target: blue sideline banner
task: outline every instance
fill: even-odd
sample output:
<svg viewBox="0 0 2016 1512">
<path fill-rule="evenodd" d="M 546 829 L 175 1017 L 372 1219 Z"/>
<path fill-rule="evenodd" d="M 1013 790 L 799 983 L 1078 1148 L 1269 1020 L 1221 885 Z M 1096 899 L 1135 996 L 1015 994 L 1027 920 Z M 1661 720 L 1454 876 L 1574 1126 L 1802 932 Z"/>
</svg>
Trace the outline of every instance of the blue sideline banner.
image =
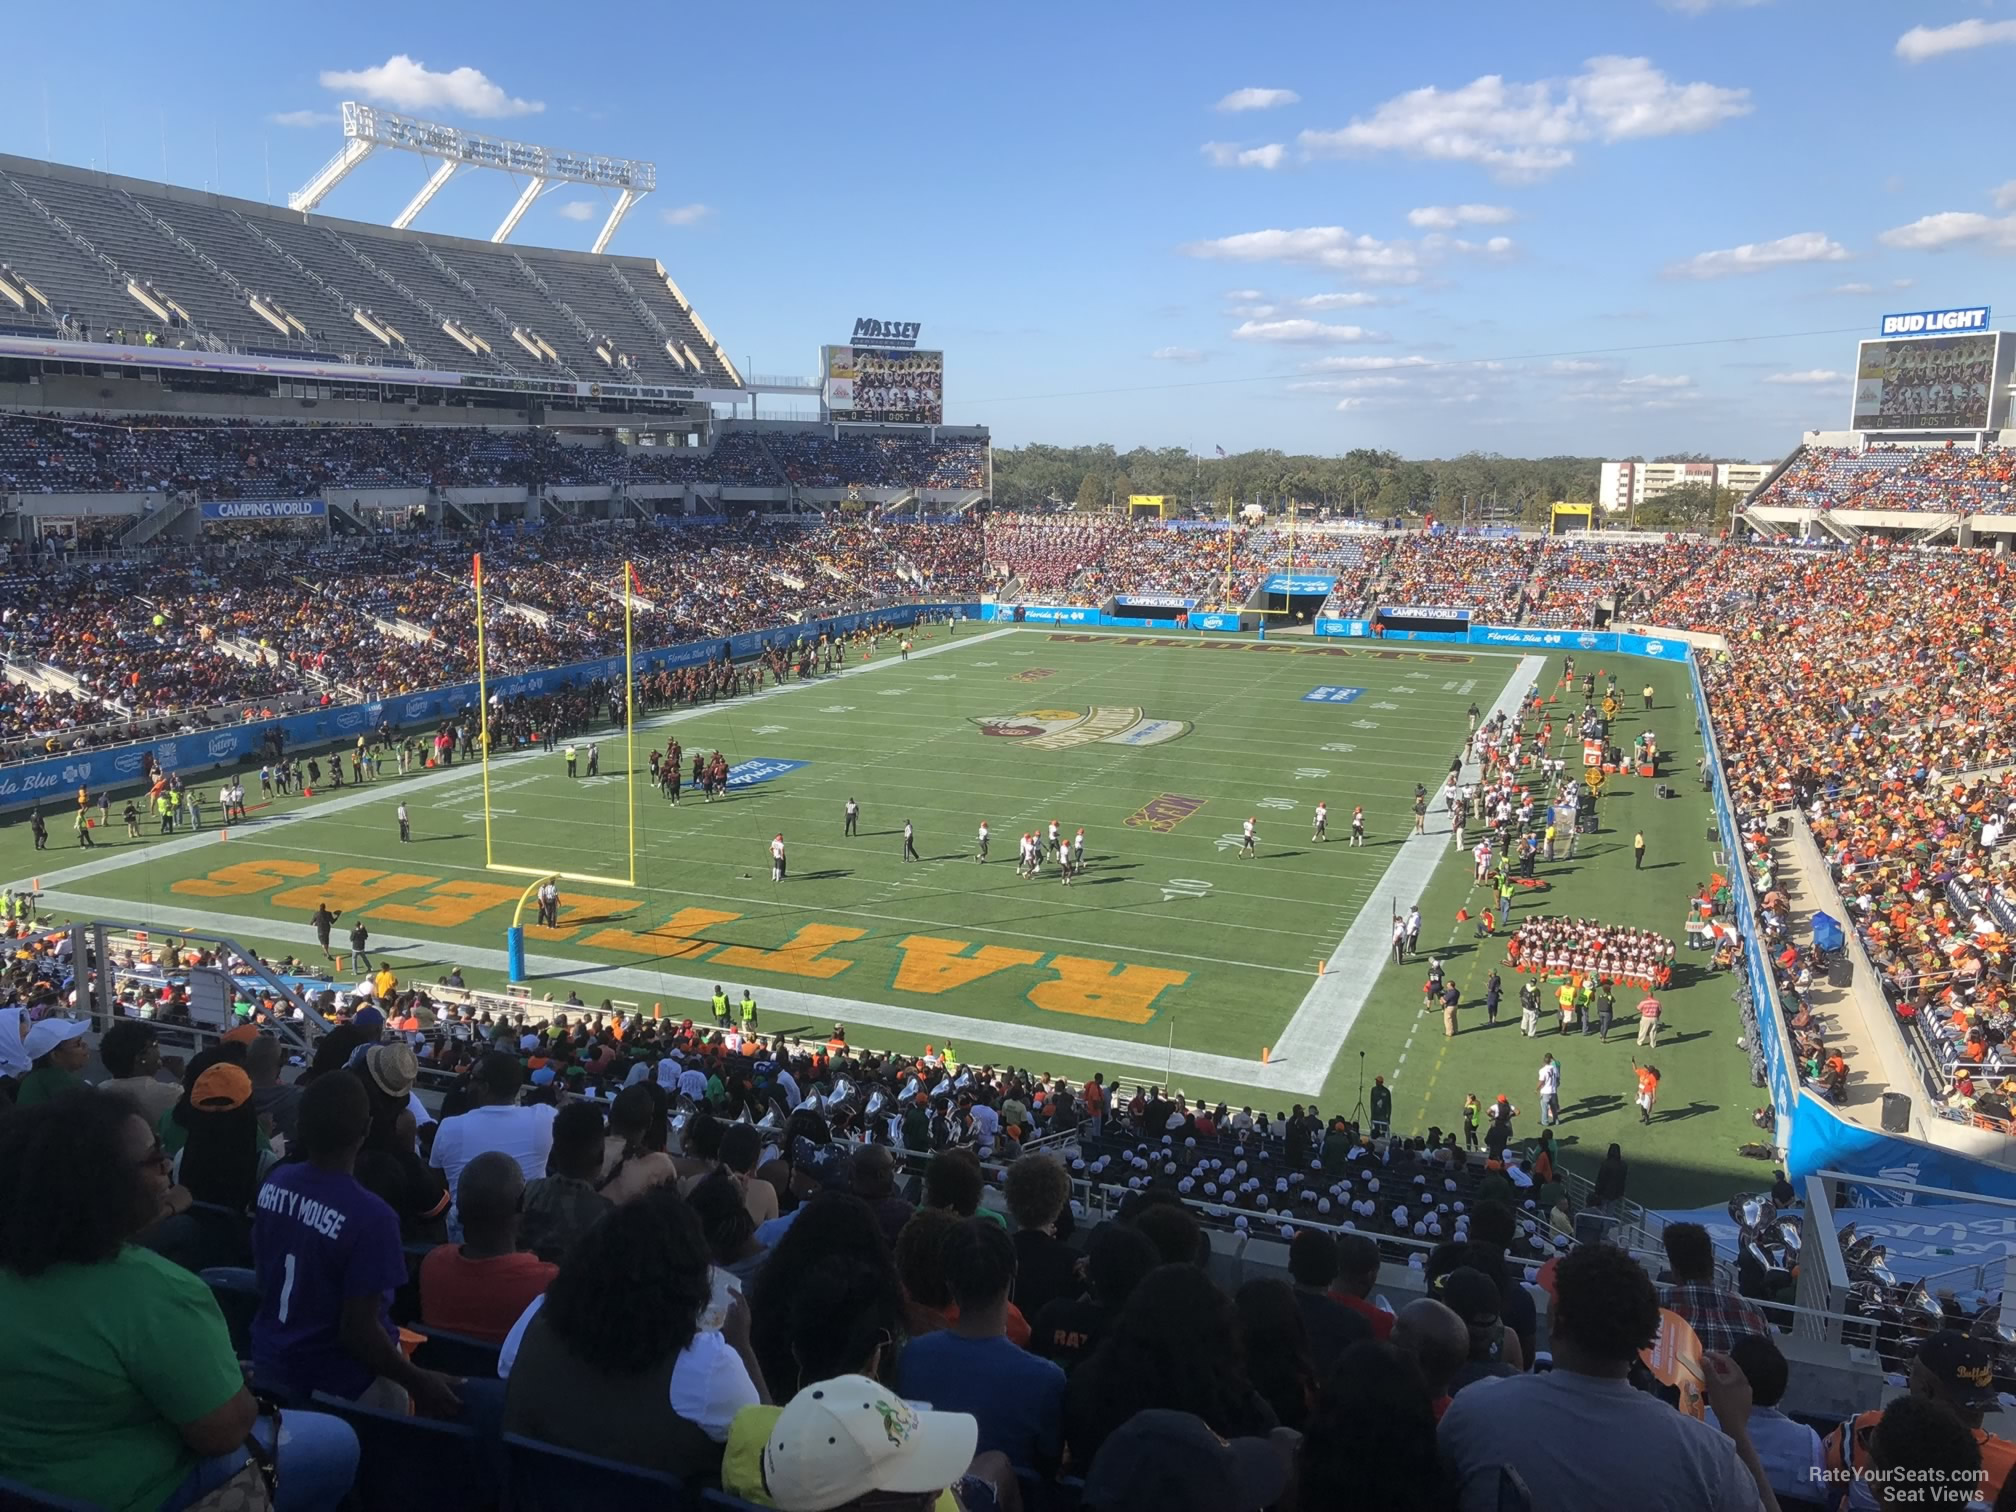
<svg viewBox="0 0 2016 1512">
<path fill-rule="evenodd" d="M 1689 657 L 1688 663 L 1699 733 L 1703 741 L 1712 778 L 1712 805 L 1722 850 L 1730 860 L 1727 871 L 1734 898 L 1734 916 L 1738 921 L 1746 974 L 1751 988 L 1768 1088 L 1777 1121 L 1775 1141 L 1781 1148 L 1794 1149 L 1803 1109 L 1795 1054 L 1778 1002 L 1774 979 L 1757 924 L 1757 905 L 1748 873 L 1742 864 L 1741 843 L 1727 791 L 1698 662 Z M 1788 1156 L 1788 1171 L 1796 1178 L 1804 1171 L 1794 1171 Z"/>
<path fill-rule="evenodd" d="M 1986 1196 L 2016 1200 L 2016 1170 L 1956 1151 L 1939 1148 L 1910 1137 L 1864 1128 L 1848 1121 L 1816 1094 L 1801 1090 L 1799 1111 L 1789 1145 L 1787 1173 L 1794 1180 L 1822 1169 Z M 1872 1187 L 1857 1189 L 1864 1201 L 1881 1205 L 1913 1205 L 1909 1194 Z M 1925 1202 L 1944 1202 L 1951 1199 L 1928 1195 Z"/>
<path fill-rule="evenodd" d="M 1360 638 L 1368 636 L 1370 632 L 1369 621 L 1362 619 L 1344 619 L 1324 616 L 1314 621 L 1314 633 L 1321 637 Z"/>
<path fill-rule="evenodd" d="M 201 518 L 206 521 L 276 520 L 281 519 L 322 518 L 328 514 L 326 500 L 317 498 L 290 500 L 206 500 L 199 503 Z"/>
<path fill-rule="evenodd" d="M 1187 616 L 1186 623 L 1189 628 L 1201 631 L 1236 632 L 1245 628 L 1242 616 L 1236 613 L 1192 610 Z"/>
<path fill-rule="evenodd" d="M 0 769 L 0 811 L 48 802 L 67 812 L 80 785 L 95 792 L 139 783 L 144 755 L 151 750 L 163 771 L 191 774 L 246 764 L 264 752 L 268 730 L 281 730 L 286 750 L 312 750 L 340 742 L 345 745 L 385 724 L 406 734 L 476 708 L 477 685 L 467 683 L 360 704 L 337 706 L 152 741 L 91 749 Z M 738 659 L 759 649 L 789 644 L 801 636 L 814 641 L 821 632 L 844 635 L 867 624 L 911 625 L 923 614 L 955 613 L 967 619 L 981 618 L 981 605 L 967 603 L 898 606 L 835 616 L 763 632 L 651 650 L 634 657 L 638 676 L 719 660 L 724 648 Z M 510 698 L 600 679 L 622 679 L 623 658 L 607 657 L 563 667 L 496 678 L 487 684 L 492 694 Z"/>
</svg>

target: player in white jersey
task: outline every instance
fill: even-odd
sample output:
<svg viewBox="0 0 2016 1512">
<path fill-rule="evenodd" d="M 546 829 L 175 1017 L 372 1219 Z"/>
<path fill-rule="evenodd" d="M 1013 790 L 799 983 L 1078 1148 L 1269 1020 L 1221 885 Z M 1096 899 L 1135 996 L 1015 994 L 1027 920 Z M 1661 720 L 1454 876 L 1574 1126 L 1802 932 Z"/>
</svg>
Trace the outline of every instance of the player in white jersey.
<svg viewBox="0 0 2016 1512">
<path fill-rule="evenodd" d="M 977 847 L 976 860 L 983 864 L 988 860 L 990 833 L 987 821 L 983 820 L 979 824 L 977 835 Z"/>
<path fill-rule="evenodd" d="M 1255 819 L 1249 816 L 1243 823 L 1241 848 L 1238 855 L 1242 858 L 1251 858 L 1256 855 L 1257 831 Z"/>
<path fill-rule="evenodd" d="M 1074 872 L 1082 872 L 1085 862 L 1084 858 L 1085 832 L 1081 825 L 1076 831 L 1072 846 L 1072 864 Z"/>
<path fill-rule="evenodd" d="M 1352 815 L 1350 845 L 1354 847 L 1362 847 L 1365 843 L 1365 824 L 1363 805 L 1355 805 Z"/>
<path fill-rule="evenodd" d="M 1320 799 L 1315 809 L 1312 839 L 1316 842 L 1327 841 L 1327 804 Z"/>
<path fill-rule="evenodd" d="M 773 839 L 770 846 L 772 879 L 774 883 L 781 883 L 786 874 L 786 851 L 784 838 L 780 832 Z"/>
<path fill-rule="evenodd" d="M 1047 830 L 1047 849 L 1054 858 L 1060 854 L 1060 840 L 1061 830 L 1059 822 L 1054 818 L 1049 823 Z"/>
</svg>

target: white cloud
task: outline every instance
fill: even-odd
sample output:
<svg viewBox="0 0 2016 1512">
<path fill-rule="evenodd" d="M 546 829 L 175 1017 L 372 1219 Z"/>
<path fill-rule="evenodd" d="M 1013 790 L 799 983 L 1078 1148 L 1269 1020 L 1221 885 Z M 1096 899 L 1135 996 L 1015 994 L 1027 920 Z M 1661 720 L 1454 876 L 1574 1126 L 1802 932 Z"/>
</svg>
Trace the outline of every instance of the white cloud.
<svg viewBox="0 0 2016 1512">
<path fill-rule="evenodd" d="M 1304 364 L 1306 370 L 1324 372 L 1373 372 L 1399 369 L 1428 367 L 1433 365 L 1428 358 L 1418 355 L 1396 356 L 1336 356 L 1323 358 Z"/>
<path fill-rule="evenodd" d="M 1165 346 L 1154 351 L 1151 355 L 1153 360 L 1187 364 L 1202 363 L 1205 359 L 1205 354 L 1197 349 L 1179 346 Z"/>
<path fill-rule="evenodd" d="M 1233 91 L 1217 102 L 1215 108 L 1221 112 L 1234 113 L 1277 108 L 1299 103 L 1300 95 L 1289 89 L 1248 87 Z"/>
<path fill-rule="evenodd" d="M 1453 206 L 1429 206 L 1409 210 L 1407 218 L 1409 223 L 1418 228 L 1447 231 L 1462 225 L 1502 224 L 1515 220 L 1515 212 L 1508 207 L 1479 204 L 1462 204 Z"/>
<path fill-rule="evenodd" d="M 1247 149 L 1232 143 L 1208 142 L 1203 144 L 1201 150 L 1213 165 L 1221 167 L 1256 167 L 1268 170 L 1278 168 L 1285 158 L 1286 148 L 1281 144 L 1268 144 L 1260 147 Z"/>
<path fill-rule="evenodd" d="M 1372 114 L 1333 131 L 1303 131 L 1297 140 L 1313 157 L 1396 151 L 1420 158 L 1476 163 L 1507 181 L 1530 181 L 1558 171 L 1574 161 L 1574 144 L 1592 140 L 1608 142 L 1702 131 L 1750 111 L 1749 90 L 1702 83 L 1674 83 L 1644 57 L 1604 56 L 1588 59 L 1583 72 L 1568 79 L 1521 83 L 1490 74 L 1450 90 L 1427 86 L 1384 101 Z"/>
<path fill-rule="evenodd" d="M 660 218 L 664 223 L 675 226 L 690 226 L 710 218 L 715 212 L 712 206 L 696 202 L 664 209 L 660 213 Z"/>
<path fill-rule="evenodd" d="M 1892 280 L 1892 287 L 1899 290 L 1905 290 L 1910 288 L 1916 283 L 1914 278 L 1905 277 Z"/>
<path fill-rule="evenodd" d="M 582 200 L 567 201 L 560 206 L 558 212 L 561 217 L 572 221 L 585 222 L 593 218 L 597 208 L 592 201 Z"/>
<path fill-rule="evenodd" d="M 1410 379 L 1387 375 L 1363 375 L 1355 377 L 1298 380 L 1287 385 L 1287 389 L 1292 392 L 1338 393 L 1354 393 L 1388 391 L 1410 387 Z"/>
<path fill-rule="evenodd" d="M 1278 313 L 1278 305 L 1266 302 L 1231 305 L 1225 312 L 1228 316 L 1250 319 L 1266 319 Z"/>
<path fill-rule="evenodd" d="M 1292 318 L 1269 321 L 1245 321 L 1231 332 L 1233 339 L 1280 344 L 1349 344 L 1384 341 L 1387 336 L 1356 325 L 1334 325 L 1307 319 Z"/>
<path fill-rule="evenodd" d="M 1669 391 L 1689 388 L 1694 384 L 1691 376 L 1648 374 L 1621 380 L 1619 387 Z"/>
<path fill-rule="evenodd" d="M 1179 249 L 1186 255 L 1207 260 L 1248 263 L 1276 262 L 1312 266 L 1377 283 L 1413 283 L 1422 278 L 1424 267 L 1450 253 L 1506 254 L 1513 249 L 1510 239 L 1497 236 L 1480 245 L 1435 234 L 1416 242 L 1400 239 L 1386 240 L 1331 226 L 1255 231 L 1186 244 Z"/>
<path fill-rule="evenodd" d="M 1373 306 L 1384 303 L 1381 297 L 1367 292 L 1354 292 L 1326 293 L 1298 298 L 1294 302 L 1298 308 L 1316 311 Z"/>
<path fill-rule="evenodd" d="M 1224 296 L 1228 301 L 1245 302 L 1260 301 L 1267 297 L 1262 290 L 1250 289 L 1227 290 Z"/>
<path fill-rule="evenodd" d="M 1829 293 L 1841 296 L 1862 296 L 1875 293 L 1874 285 L 1862 282 L 1849 282 L 1834 287 Z"/>
<path fill-rule="evenodd" d="M 1992 250 L 2016 250 L 2016 216 L 1994 217 L 1976 212 L 1948 211 L 1925 216 L 1916 221 L 1879 233 L 1878 240 L 1884 245 L 1900 249 L 1934 251 L 1968 243 L 1979 243 Z"/>
<path fill-rule="evenodd" d="M 1667 276 L 1696 279 L 1714 279 L 1734 275 L 1755 273 L 1786 266 L 1847 260 L 1849 253 L 1821 232 L 1802 232 L 1761 243 L 1744 244 L 1731 248 L 1706 252 L 1668 267 Z"/>
<path fill-rule="evenodd" d="M 395 54 L 382 65 L 353 71 L 323 70 L 319 82 L 331 91 L 354 92 L 372 101 L 408 111 L 448 111 L 481 118 L 499 118 L 537 114 L 545 109 L 544 103 L 513 97 L 479 70 L 465 66 L 445 72 L 434 71 L 406 54 Z"/>
<path fill-rule="evenodd" d="M 1906 61 L 1917 63 L 1949 53 L 1970 50 L 1986 46 L 2016 42 L 2016 20 L 1989 21 L 1971 18 L 1942 27 L 1916 26 L 1900 36 L 1895 45 L 1896 56 Z"/>
<path fill-rule="evenodd" d="M 1603 362 L 1590 359 L 1554 359 L 1544 371 L 1551 376 L 1584 376 L 1609 371 L 1611 365 Z"/>
<path fill-rule="evenodd" d="M 340 119 L 336 113 L 306 109 L 299 109 L 269 115 L 267 119 L 270 124 L 291 128 L 311 128 L 334 124 Z"/>
<path fill-rule="evenodd" d="M 1810 369 L 1811 370 L 1780 372 L 1766 375 L 1762 381 L 1778 385 L 1830 385 L 1848 382 L 1848 375 L 1834 370 Z"/>
</svg>

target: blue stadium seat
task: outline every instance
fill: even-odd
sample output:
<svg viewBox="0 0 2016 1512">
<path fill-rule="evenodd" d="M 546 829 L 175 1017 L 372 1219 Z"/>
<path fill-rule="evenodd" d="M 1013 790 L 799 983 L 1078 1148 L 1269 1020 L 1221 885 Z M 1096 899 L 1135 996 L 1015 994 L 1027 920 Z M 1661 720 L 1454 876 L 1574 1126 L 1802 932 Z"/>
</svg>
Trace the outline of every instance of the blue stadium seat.
<svg viewBox="0 0 2016 1512">
<path fill-rule="evenodd" d="M 431 1329 L 416 1323 L 406 1325 L 423 1338 L 412 1354 L 413 1363 L 423 1368 L 470 1379 L 492 1380 L 498 1378 L 500 1345 L 445 1330 Z"/>
<path fill-rule="evenodd" d="M 357 1433 L 361 1453 L 354 1493 L 357 1504 L 374 1512 L 488 1512 L 497 1505 L 478 1432 L 466 1425 L 387 1412 L 318 1392 L 310 1404 L 312 1408 L 342 1418 Z"/>
<path fill-rule="evenodd" d="M 95 1504 L 40 1493 L 11 1480 L 0 1479 L 0 1512 L 102 1512 Z"/>
<path fill-rule="evenodd" d="M 212 1267 L 198 1273 L 210 1290 L 226 1321 L 234 1351 L 241 1360 L 251 1355 L 251 1328 L 261 1304 L 254 1271 L 237 1267 Z"/>
<path fill-rule="evenodd" d="M 591 1507 L 597 1512 L 666 1512 L 685 1500 L 685 1486 L 678 1477 L 580 1453 L 519 1435 L 507 1434 L 502 1438 L 505 1448 L 507 1496 L 510 1512 L 571 1512 Z"/>
</svg>

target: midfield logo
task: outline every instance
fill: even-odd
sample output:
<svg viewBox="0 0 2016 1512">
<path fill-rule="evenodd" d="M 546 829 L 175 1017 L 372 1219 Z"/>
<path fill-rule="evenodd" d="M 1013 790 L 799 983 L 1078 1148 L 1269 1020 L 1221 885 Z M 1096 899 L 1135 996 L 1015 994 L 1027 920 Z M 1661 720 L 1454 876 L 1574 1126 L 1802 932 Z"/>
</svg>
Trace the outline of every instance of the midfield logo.
<svg viewBox="0 0 2016 1512">
<path fill-rule="evenodd" d="M 1193 727 L 1187 722 L 1144 718 L 1142 709 L 1101 707 L 1086 711 L 1054 709 L 1028 710 L 1006 715 L 977 717 L 973 721 L 985 735 L 1026 741 L 1030 749 L 1061 750 L 1099 743 L 1138 747 L 1157 745 L 1185 736 Z"/>
</svg>

